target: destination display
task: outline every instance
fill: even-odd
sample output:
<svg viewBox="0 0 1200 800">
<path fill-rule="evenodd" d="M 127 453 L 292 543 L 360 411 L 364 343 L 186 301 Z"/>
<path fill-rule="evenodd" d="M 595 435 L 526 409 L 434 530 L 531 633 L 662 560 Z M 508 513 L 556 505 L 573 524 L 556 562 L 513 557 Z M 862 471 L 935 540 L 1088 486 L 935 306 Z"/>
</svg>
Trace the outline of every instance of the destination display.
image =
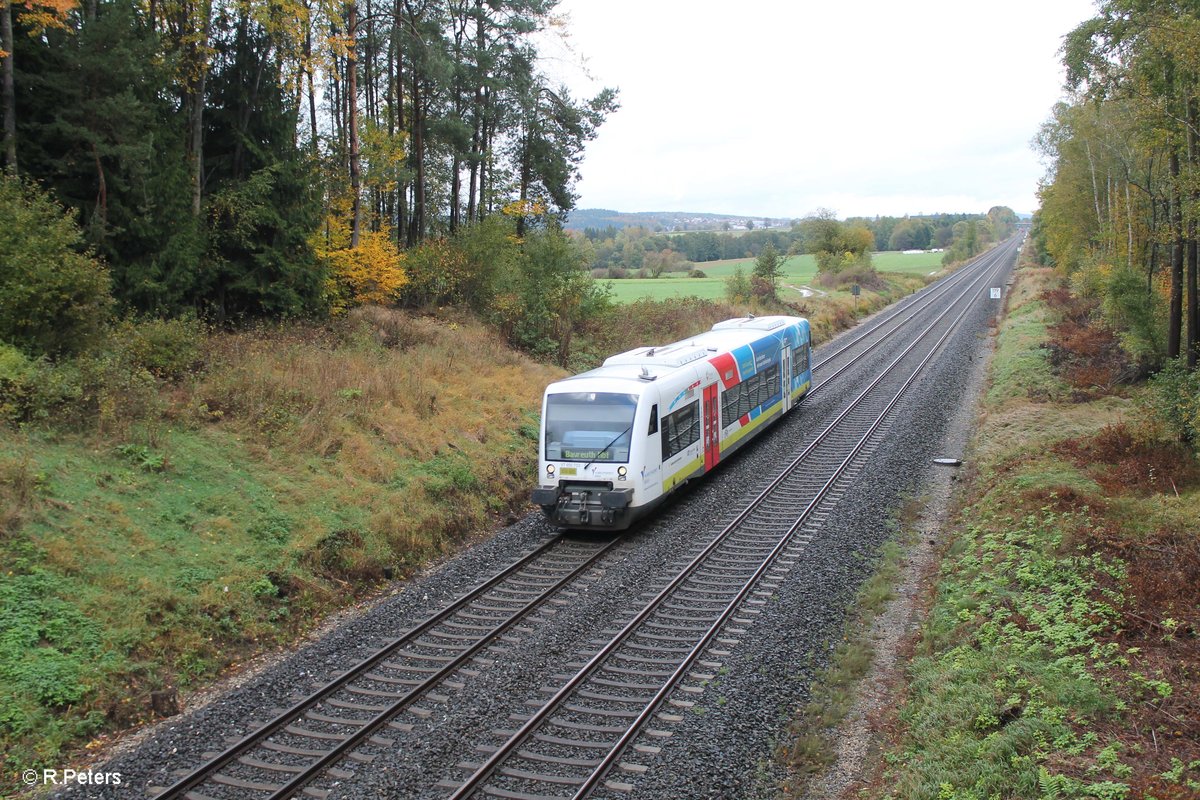
<svg viewBox="0 0 1200 800">
<path fill-rule="evenodd" d="M 607 449 L 602 451 L 592 450 L 581 450 L 565 448 L 561 450 L 562 460 L 569 460 L 600 461 L 611 460 L 613 456 L 612 451 Z"/>
</svg>

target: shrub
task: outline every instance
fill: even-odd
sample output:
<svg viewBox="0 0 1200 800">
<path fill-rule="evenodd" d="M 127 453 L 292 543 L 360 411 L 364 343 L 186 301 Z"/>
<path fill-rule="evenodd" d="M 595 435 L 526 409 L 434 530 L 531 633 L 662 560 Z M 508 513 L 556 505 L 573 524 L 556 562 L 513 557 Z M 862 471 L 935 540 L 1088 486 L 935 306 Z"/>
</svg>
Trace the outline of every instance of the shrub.
<svg viewBox="0 0 1200 800">
<path fill-rule="evenodd" d="M 107 269 L 83 248 L 83 237 L 71 214 L 38 189 L 11 178 L 0 178 L 0 341 L 8 341 L 33 356 L 46 355 L 54 356 L 80 350 L 100 335 L 111 305 L 110 281 Z"/>
<path fill-rule="evenodd" d="M 130 350 L 118 349 L 85 354 L 77 360 L 79 372 L 80 402 L 82 411 L 95 419 L 100 429 L 110 433 L 123 434 L 134 422 L 157 416 L 162 411 L 158 388 L 158 382 L 147 368 L 139 364 Z"/>
<path fill-rule="evenodd" d="M 1189 371 L 1179 358 L 1167 361 L 1164 366 L 1151 380 L 1151 408 L 1157 419 L 1166 427 L 1169 434 L 1194 446 L 1200 446 L 1200 372 Z"/>
<path fill-rule="evenodd" d="M 156 377 L 166 380 L 177 380 L 200 366 L 202 345 L 204 338 L 203 326 L 197 320 L 187 319 L 151 320 L 139 322 L 125 320 L 115 327 L 110 337 L 107 349 L 125 352 L 129 364 L 145 369 Z"/>
<path fill-rule="evenodd" d="M 827 288 L 842 289 L 848 289 L 854 284 L 859 284 L 863 289 L 878 291 L 885 288 L 885 284 L 873 267 L 856 260 L 845 262 L 837 271 L 820 271 L 816 277 L 816 283 Z"/>
<path fill-rule="evenodd" d="M 1121 344 L 1134 360 L 1142 364 L 1156 365 L 1162 361 L 1166 351 L 1166 317 L 1163 304 L 1155 302 L 1155 297 L 1147 289 L 1144 277 L 1126 266 L 1118 266 L 1112 270 L 1101 288 L 1103 314 L 1120 333 Z M 1084 270 L 1082 274 L 1100 274 L 1100 270 Z"/>
<path fill-rule="evenodd" d="M 359 246 L 317 251 L 329 268 L 327 290 L 332 310 L 336 313 L 360 304 L 387 304 L 397 300 L 401 289 L 410 281 L 404 267 L 405 257 L 393 243 L 388 231 L 361 231 Z"/>
<path fill-rule="evenodd" d="M 707 277 L 706 273 L 699 269 L 692 269 L 688 274 L 688 278 L 705 278 Z"/>
<path fill-rule="evenodd" d="M 411 305 L 439 305 L 463 302 L 474 291 L 472 265 L 465 250 L 446 239 L 438 238 L 427 240 L 407 252 L 407 266 L 409 281 L 403 292 L 404 300 Z"/>
<path fill-rule="evenodd" d="M 69 361 L 55 366 L 43 358 L 31 359 L 15 347 L 0 342 L 0 420 L 12 423 L 31 422 L 47 419 L 58 409 L 78 399 L 81 392 L 78 370 Z"/>
<path fill-rule="evenodd" d="M 752 288 L 751 283 L 740 265 L 735 268 L 734 273 L 725 279 L 725 297 L 731 303 L 741 303 L 748 302 L 752 294 Z"/>
</svg>

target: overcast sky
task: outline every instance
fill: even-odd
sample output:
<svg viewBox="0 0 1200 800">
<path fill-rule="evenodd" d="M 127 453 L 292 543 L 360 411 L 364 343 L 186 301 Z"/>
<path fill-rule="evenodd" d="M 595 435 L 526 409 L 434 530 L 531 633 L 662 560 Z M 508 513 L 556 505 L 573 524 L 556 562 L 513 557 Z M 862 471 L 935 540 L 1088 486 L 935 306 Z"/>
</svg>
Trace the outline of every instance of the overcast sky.
<svg viewBox="0 0 1200 800">
<path fill-rule="evenodd" d="M 621 109 L 610 117 L 586 151 L 577 206 L 633 211 L 677 210 L 797 218 L 820 208 L 831 208 L 840 216 L 984 211 L 997 203 L 1026 214 L 1036 209 L 1036 185 L 1044 169 L 1029 142 L 1062 94 L 1061 37 L 1095 11 L 1092 0 L 1009 0 L 1003 4 L 970 0 L 821 0 L 743 0 L 563 0 L 558 11 L 566 16 L 569 40 L 547 42 L 548 69 L 579 98 L 609 85 L 619 89 Z"/>
</svg>

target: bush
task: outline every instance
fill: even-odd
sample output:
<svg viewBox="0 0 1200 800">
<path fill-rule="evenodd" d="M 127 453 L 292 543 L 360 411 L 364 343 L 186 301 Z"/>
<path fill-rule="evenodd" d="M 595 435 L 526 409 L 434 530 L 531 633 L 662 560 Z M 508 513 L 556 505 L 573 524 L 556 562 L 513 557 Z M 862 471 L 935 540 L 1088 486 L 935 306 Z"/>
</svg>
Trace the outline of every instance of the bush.
<svg viewBox="0 0 1200 800">
<path fill-rule="evenodd" d="M 688 278 L 705 278 L 707 277 L 706 273 L 699 269 L 692 269 L 688 274 Z"/>
<path fill-rule="evenodd" d="M 725 279 L 725 295 L 728 302 L 736 304 L 750 301 L 752 293 L 751 283 L 740 265 L 735 268 L 734 273 Z"/>
<path fill-rule="evenodd" d="M 1147 290 L 1144 276 L 1126 266 L 1116 266 L 1098 289 L 1102 296 L 1102 306 L 1105 318 L 1120 332 L 1121 344 L 1134 360 L 1142 364 L 1155 365 L 1160 364 L 1166 354 L 1166 316 L 1163 304 L 1155 302 L 1155 297 Z M 1080 274 L 1087 275 L 1096 274 L 1100 283 L 1099 276 L 1103 274 L 1100 270 L 1083 270 Z"/>
<path fill-rule="evenodd" d="M 126 432 L 132 423 L 156 417 L 162 410 L 158 381 L 146 367 L 138 363 L 133 353 L 129 349 L 118 348 L 86 354 L 78 359 L 80 395 L 80 411 L 96 420 L 100 430 L 118 435 Z"/>
<path fill-rule="evenodd" d="M 38 189 L 11 178 L 0 178 L 0 339 L 16 346 L 33 356 L 60 354 L 79 351 L 99 337 L 111 306 L 110 281 L 107 269 L 84 249 L 82 235 L 71 214 Z"/>
<path fill-rule="evenodd" d="M 1200 447 L 1200 372 L 1189 371 L 1179 358 L 1167 361 L 1164 366 L 1151 380 L 1151 408 L 1155 416 L 1167 429 L 1168 433 L 1181 441 L 1189 442 L 1195 447 Z"/>
<path fill-rule="evenodd" d="M 11 423 L 32 422 L 47 419 L 60 408 L 78 399 L 81 393 L 78 370 L 69 362 L 58 365 L 50 364 L 45 358 L 31 359 L 15 347 L 0 342 L 0 420 Z"/>
<path fill-rule="evenodd" d="M 825 288 L 848 289 L 854 284 L 859 284 L 863 289 L 878 291 L 883 289 L 886 285 L 873 267 L 854 262 L 845 265 L 836 272 L 820 271 L 816 277 L 816 282 Z"/>
<path fill-rule="evenodd" d="M 171 320 L 124 321 L 114 328 L 106 348 L 124 353 L 129 364 L 144 369 L 156 377 L 165 380 L 177 380 L 201 366 L 201 353 L 204 336 L 203 326 L 194 319 L 175 319 Z"/>
</svg>

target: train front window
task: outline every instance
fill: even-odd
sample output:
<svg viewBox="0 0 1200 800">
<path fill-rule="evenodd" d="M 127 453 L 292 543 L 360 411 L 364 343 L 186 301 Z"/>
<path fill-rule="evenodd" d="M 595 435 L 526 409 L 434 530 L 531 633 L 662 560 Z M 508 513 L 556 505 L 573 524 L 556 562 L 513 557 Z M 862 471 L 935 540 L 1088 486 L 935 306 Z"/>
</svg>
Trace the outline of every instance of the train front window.
<svg viewBox="0 0 1200 800">
<path fill-rule="evenodd" d="M 553 393 L 547 396 L 544 422 L 547 460 L 556 460 L 611 463 L 628 463 L 630 444 L 638 398 L 636 394 L 590 392 Z"/>
</svg>

